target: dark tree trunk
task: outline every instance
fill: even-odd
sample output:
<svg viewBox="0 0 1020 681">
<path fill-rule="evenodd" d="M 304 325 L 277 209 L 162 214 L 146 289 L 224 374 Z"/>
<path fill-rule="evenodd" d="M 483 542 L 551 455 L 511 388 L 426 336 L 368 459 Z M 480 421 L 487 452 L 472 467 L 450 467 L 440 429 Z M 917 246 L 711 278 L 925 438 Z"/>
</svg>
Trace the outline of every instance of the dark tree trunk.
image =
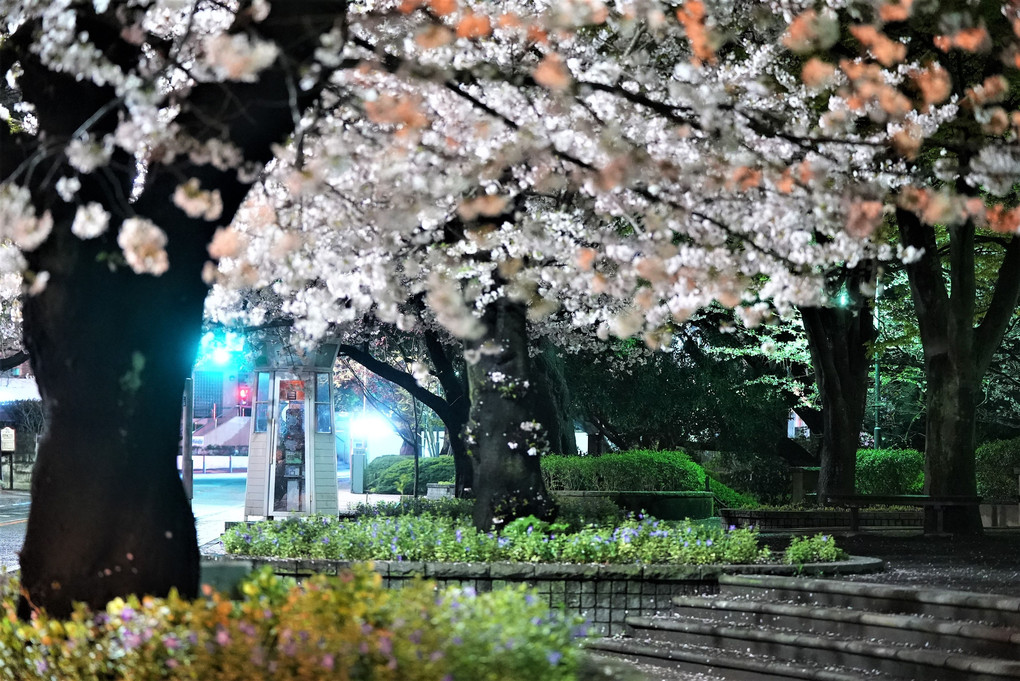
<svg viewBox="0 0 1020 681">
<path fill-rule="evenodd" d="M 60 155 L 45 159 L 49 172 L 34 173 L 28 186 L 37 212 L 51 211 L 55 228 L 46 243 L 26 255 L 30 272 L 50 275 L 45 290 L 24 300 L 24 334 L 50 425 L 40 447 L 33 479 L 33 499 L 21 561 L 22 600 L 18 614 L 25 616 L 37 606 L 58 617 L 68 616 L 74 600 L 101 610 L 110 598 L 133 593 L 163 595 L 175 588 L 187 598 L 198 593 L 198 553 L 194 520 L 175 467 L 182 389 L 197 350 L 205 289 L 200 274 L 215 227 L 229 223 L 249 188 L 233 170 L 194 164 L 185 154 L 166 165 L 152 161 L 142 193 L 130 203 L 135 173 L 135 159 L 119 149 L 108 166 L 80 176 L 79 203 L 99 202 L 111 215 L 109 232 L 85 242 L 69 232 L 76 206 L 58 200 L 52 183 L 62 175 L 78 175 Z M 253 29 L 278 43 L 285 56 L 259 74 L 258 82 L 196 84 L 182 100 L 176 124 L 198 142 L 217 138 L 236 146 L 248 162 L 265 163 L 272 157 L 272 145 L 285 140 L 302 108 L 317 96 L 320 85 L 294 94 L 298 71 L 335 19 L 316 2 L 275 3 L 269 17 Z M 0 182 L 16 169 L 6 151 L 33 152 L 31 145 L 44 140 L 48 154 L 86 127 L 95 140 L 113 131 L 119 116 L 129 116 L 112 88 L 49 71 L 30 50 L 39 26 L 25 23 L 1 48 L 0 70 L 6 71 L 14 55 L 26 72 L 21 82 L 25 100 L 34 104 L 41 135 L 27 142 L 0 125 Z M 116 236 L 123 219 L 136 216 L 152 221 L 166 233 L 170 269 L 161 276 L 132 273 L 123 260 Z M 123 40 L 114 8 L 99 16 L 87 4 L 75 6 L 79 29 L 87 31 L 108 58 L 128 68 L 137 62 L 140 48 Z M 190 177 L 221 193 L 223 212 L 215 222 L 189 218 L 171 202 L 177 186 Z"/>
<path fill-rule="evenodd" d="M 819 500 L 830 494 L 852 494 L 855 490 L 855 465 L 868 387 L 868 344 L 874 339 L 874 326 L 871 311 L 859 296 L 859 285 L 865 272 L 852 269 L 846 283 L 852 301 L 849 307 L 815 308 L 800 308 L 807 336 L 822 405 L 822 443 L 819 459 L 820 468 L 818 487 Z"/>
<path fill-rule="evenodd" d="M 474 467 L 465 442 L 465 428 L 469 418 L 470 403 L 467 385 L 466 376 L 459 375 L 455 368 L 447 347 L 435 331 L 425 330 L 426 349 L 443 391 L 448 409 L 447 418 L 443 418 L 447 433 L 447 441 L 454 457 L 455 473 L 455 496 L 460 499 L 473 494 Z"/>
<path fill-rule="evenodd" d="M 50 267 L 51 279 L 44 293 L 25 300 L 25 335 L 50 425 L 40 444 L 32 485 L 32 505 L 20 563 L 24 590 L 23 617 L 28 606 L 44 606 L 51 613 L 66 617 L 75 599 L 101 609 L 112 597 L 131 593 L 165 594 L 174 586 L 185 596 L 197 596 L 199 559 L 194 519 L 175 466 L 180 427 L 181 393 L 198 345 L 205 292 L 197 266 L 179 261 L 162 278 L 136 274 L 123 267 L 113 272 L 95 258 L 97 246 L 76 244 L 64 224 L 34 259 Z M 78 248 L 94 257 L 63 258 Z"/>
<path fill-rule="evenodd" d="M 470 344 L 469 349 L 480 352 L 476 362 L 467 364 L 472 408 L 467 439 L 475 468 L 475 490 L 474 524 L 478 529 L 485 530 L 530 514 L 543 519 L 553 519 L 556 509 L 555 503 L 545 487 L 540 468 L 540 458 L 547 448 L 543 429 L 532 421 L 530 380 L 533 373 L 528 352 L 526 310 L 524 304 L 501 300 L 489 305 L 482 321 L 487 328 L 484 337 Z"/>
<path fill-rule="evenodd" d="M 532 361 L 533 370 L 530 391 L 533 396 L 532 405 L 532 419 L 541 423 L 546 432 L 548 444 L 548 453 L 575 455 L 577 450 L 572 419 L 569 415 L 570 403 L 569 389 L 563 374 L 562 361 L 557 355 L 554 347 L 549 342 L 542 342 L 542 350 Z"/>
<path fill-rule="evenodd" d="M 949 227 L 949 286 L 948 290 L 934 229 L 908 210 L 898 209 L 896 214 L 902 243 L 924 250 L 922 257 L 907 266 L 925 356 L 926 392 L 925 492 L 939 495 L 976 495 L 975 462 L 975 437 L 976 405 L 982 380 L 1000 343 L 1020 297 L 1020 241 L 1014 236 L 1007 244 L 990 303 L 979 325 L 975 328 L 976 294 L 974 249 L 976 232 L 971 222 Z M 978 507 L 974 506 L 946 510 L 944 529 L 951 533 L 981 534 L 982 528 Z M 934 512 L 928 512 L 925 523 L 928 530 L 935 528 Z"/>
</svg>

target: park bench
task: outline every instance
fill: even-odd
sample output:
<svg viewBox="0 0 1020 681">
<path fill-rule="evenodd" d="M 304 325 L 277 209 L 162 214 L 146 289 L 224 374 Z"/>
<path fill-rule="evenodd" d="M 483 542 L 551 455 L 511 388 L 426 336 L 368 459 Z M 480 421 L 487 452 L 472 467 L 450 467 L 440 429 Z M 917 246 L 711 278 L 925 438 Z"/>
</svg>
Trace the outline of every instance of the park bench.
<svg viewBox="0 0 1020 681">
<path fill-rule="evenodd" d="M 936 517 L 936 534 L 944 534 L 944 512 L 946 508 L 976 506 L 982 501 L 980 496 L 951 495 L 829 495 L 824 498 L 824 503 L 828 505 L 848 508 L 850 512 L 850 531 L 859 531 L 860 523 L 859 513 L 861 508 L 872 506 L 916 506 L 925 509 L 933 509 Z"/>
</svg>

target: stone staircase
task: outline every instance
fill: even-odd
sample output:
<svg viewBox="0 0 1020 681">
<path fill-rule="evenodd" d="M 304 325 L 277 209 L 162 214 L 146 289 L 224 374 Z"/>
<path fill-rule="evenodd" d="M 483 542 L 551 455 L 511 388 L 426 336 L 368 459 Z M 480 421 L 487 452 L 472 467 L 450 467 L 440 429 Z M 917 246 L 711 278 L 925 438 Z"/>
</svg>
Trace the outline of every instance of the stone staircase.
<svg viewBox="0 0 1020 681">
<path fill-rule="evenodd" d="M 683 678 L 684 672 L 710 675 L 714 678 L 752 681 L 786 679 L 825 681 L 1020 681 L 1020 598 L 951 591 L 793 577 L 721 575 L 719 595 L 675 597 L 672 615 L 627 618 L 628 636 L 593 640 L 588 644 L 593 653 L 669 668 L 668 678 Z"/>
</svg>

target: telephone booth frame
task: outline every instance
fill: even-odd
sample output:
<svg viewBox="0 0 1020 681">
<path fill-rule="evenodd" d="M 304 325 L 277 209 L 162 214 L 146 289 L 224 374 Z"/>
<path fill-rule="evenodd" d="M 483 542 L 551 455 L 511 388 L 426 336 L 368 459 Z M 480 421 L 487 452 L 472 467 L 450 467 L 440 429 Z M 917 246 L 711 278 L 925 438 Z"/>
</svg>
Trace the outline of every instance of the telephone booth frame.
<svg viewBox="0 0 1020 681">
<path fill-rule="evenodd" d="M 337 462 L 333 400 L 333 364 L 337 355 L 338 343 L 325 342 L 318 345 L 314 351 L 302 354 L 289 345 L 267 344 L 257 362 L 254 371 L 250 446 L 245 498 L 245 517 L 279 518 L 318 513 L 336 516 L 338 512 Z"/>
</svg>

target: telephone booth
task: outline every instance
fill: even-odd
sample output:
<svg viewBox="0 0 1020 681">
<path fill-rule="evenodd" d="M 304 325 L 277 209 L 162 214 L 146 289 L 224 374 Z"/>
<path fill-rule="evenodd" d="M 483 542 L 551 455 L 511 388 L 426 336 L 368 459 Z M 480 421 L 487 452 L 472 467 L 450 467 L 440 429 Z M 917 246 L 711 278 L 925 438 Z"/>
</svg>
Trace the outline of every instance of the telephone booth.
<svg viewBox="0 0 1020 681">
<path fill-rule="evenodd" d="M 277 518 L 314 513 L 338 515 L 337 461 L 334 430 L 332 370 L 338 347 L 337 343 L 323 343 L 313 352 L 299 354 L 290 346 L 268 346 L 256 362 L 252 405 L 251 432 L 245 502 L 245 517 Z"/>
</svg>

